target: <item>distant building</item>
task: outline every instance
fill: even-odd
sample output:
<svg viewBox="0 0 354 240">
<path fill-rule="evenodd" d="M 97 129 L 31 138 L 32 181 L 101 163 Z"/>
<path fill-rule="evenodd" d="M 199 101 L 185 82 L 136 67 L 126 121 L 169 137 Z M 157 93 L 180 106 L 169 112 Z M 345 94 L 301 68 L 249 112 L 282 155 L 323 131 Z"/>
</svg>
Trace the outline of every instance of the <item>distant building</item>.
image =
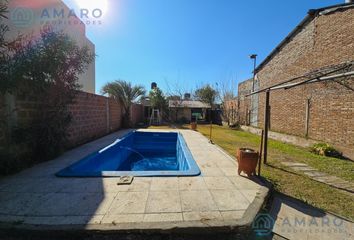
<svg viewBox="0 0 354 240">
<path fill-rule="evenodd" d="M 9 27 L 10 31 L 6 34 L 6 38 L 10 40 L 15 38 L 19 35 L 28 35 L 38 39 L 41 30 L 47 23 L 56 31 L 62 31 L 72 38 L 80 47 L 87 46 L 92 53 L 95 53 L 95 46 L 86 36 L 85 24 L 74 14 L 78 14 L 70 10 L 61 0 L 9 0 L 8 4 L 9 8 L 8 19 L 6 23 Z M 82 87 L 82 91 L 91 93 L 95 93 L 95 62 L 93 61 L 85 72 L 79 76 L 79 83 Z"/>
<path fill-rule="evenodd" d="M 171 121 L 178 122 L 185 122 L 189 123 L 193 120 L 202 121 L 206 120 L 207 116 L 207 112 L 211 109 L 210 105 L 207 104 L 200 101 L 192 100 L 181 100 L 175 99 L 177 100 L 169 100 L 168 107 L 169 105 L 169 117 Z"/>
</svg>

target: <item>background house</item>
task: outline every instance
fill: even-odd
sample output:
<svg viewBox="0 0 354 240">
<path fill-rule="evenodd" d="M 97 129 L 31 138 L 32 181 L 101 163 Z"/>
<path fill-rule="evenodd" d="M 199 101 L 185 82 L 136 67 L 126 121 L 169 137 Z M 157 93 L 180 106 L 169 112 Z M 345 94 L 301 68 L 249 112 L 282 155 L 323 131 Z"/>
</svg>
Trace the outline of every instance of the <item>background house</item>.
<svg viewBox="0 0 354 240">
<path fill-rule="evenodd" d="M 200 121 L 198 122 L 205 121 L 207 118 L 207 114 L 209 109 L 211 109 L 210 105 L 207 104 L 200 101 L 194 100 L 188 99 L 190 98 L 184 99 L 173 99 L 169 100 L 168 104 L 169 108 L 169 116 L 170 120 L 176 122 L 189 123 L 193 120 L 194 121 L 195 120 Z"/>
</svg>

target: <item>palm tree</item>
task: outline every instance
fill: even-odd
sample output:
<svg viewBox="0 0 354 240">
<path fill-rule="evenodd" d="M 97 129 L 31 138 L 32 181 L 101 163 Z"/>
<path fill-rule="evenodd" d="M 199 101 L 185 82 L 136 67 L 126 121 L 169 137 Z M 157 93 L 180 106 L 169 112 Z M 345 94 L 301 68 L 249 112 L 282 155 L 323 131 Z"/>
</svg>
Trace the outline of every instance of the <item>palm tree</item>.
<svg viewBox="0 0 354 240">
<path fill-rule="evenodd" d="M 121 103 L 123 107 L 124 112 L 123 125 L 127 127 L 131 127 L 131 123 L 130 112 L 132 103 L 140 98 L 145 95 L 145 91 L 146 92 L 144 87 L 140 85 L 136 85 L 132 86 L 133 85 L 129 82 L 122 80 L 117 80 L 115 81 L 104 85 L 101 92 L 104 94 L 107 94 L 115 99 Z"/>
</svg>

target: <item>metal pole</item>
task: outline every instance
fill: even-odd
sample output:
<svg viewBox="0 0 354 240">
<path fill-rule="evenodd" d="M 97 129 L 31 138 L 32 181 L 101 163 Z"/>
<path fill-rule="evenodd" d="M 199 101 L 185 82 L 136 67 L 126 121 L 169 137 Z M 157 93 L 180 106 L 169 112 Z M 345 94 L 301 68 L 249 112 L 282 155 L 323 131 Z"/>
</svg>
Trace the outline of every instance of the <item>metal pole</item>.
<svg viewBox="0 0 354 240">
<path fill-rule="evenodd" d="M 258 176 L 262 175 L 260 174 L 261 170 L 261 165 L 262 161 L 261 163 L 262 156 L 263 142 L 264 130 L 261 131 L 261 136 L 260 149 L 259 153 L 258 168 Z"/>
<path fill-rule="evenodd" d="M 310 100 L 309 97 L 306 101 L 306 108 L 305 123 L 305 135 L 306 139 L 308 137 L 309 127 L 309 123 L 310 107 Z"/>
<path fill-rule="evenodd" d="M 268 137 L 269 119 L 269 115 L 270 113 L 269 108 L 269 104 L 270 90 L 266 91 L 265 108 L 264 128 L 264 164 L 267 164 L 267 153 L 268 141 Z"/>
<path fill-rule="evenodd" d="M 210 109 L 210 115 L 209 113 L 210 119 L 210 143 L 214 143 L 212 141 L 212 112 Z"/>
</svg>

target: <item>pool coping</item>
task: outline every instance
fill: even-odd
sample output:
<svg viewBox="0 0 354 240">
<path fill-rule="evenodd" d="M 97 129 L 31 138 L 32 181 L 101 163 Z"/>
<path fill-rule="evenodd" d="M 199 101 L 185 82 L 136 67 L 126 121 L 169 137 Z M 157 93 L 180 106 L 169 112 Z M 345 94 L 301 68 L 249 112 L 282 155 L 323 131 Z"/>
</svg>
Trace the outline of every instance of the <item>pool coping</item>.
<svg viewBox="0 0 354 240">
<path fill-rule="evenodd" d="M 153 222 L 114 223 L 97 223 L 53 225 L 20 223 L 16 222 L 0 222 L 0 231 L 10 231 L 14 230 L 44 234 L 48 231 L 52 233 L 56 231 L 64 231 L 68 233 L 75 233 L 80 234 L 87 233 L 93 233 L 99 231 L 107 233 L 113 232 L 118 233 L 172 233 L 182 233 L 191 234 L 214 233 L 218 232 L 223 233 L 241 232 L 244 233 L 252 231 L 252 222 L 265 203 L 270 191 L 268 183 L 262 183 L 265 185 L 259 185 L 259 190 L 257 195 L 249 205 L 241 218 L 237 219 L 220 221 L 220 220 L 208 220 L 185 221 Z M 214 145 L 217 149 L 230 159 L 235 159 L 218 146 Z M 201 136 L 205 138 L 202 134 L 198 133 Z"/>
</svg>

